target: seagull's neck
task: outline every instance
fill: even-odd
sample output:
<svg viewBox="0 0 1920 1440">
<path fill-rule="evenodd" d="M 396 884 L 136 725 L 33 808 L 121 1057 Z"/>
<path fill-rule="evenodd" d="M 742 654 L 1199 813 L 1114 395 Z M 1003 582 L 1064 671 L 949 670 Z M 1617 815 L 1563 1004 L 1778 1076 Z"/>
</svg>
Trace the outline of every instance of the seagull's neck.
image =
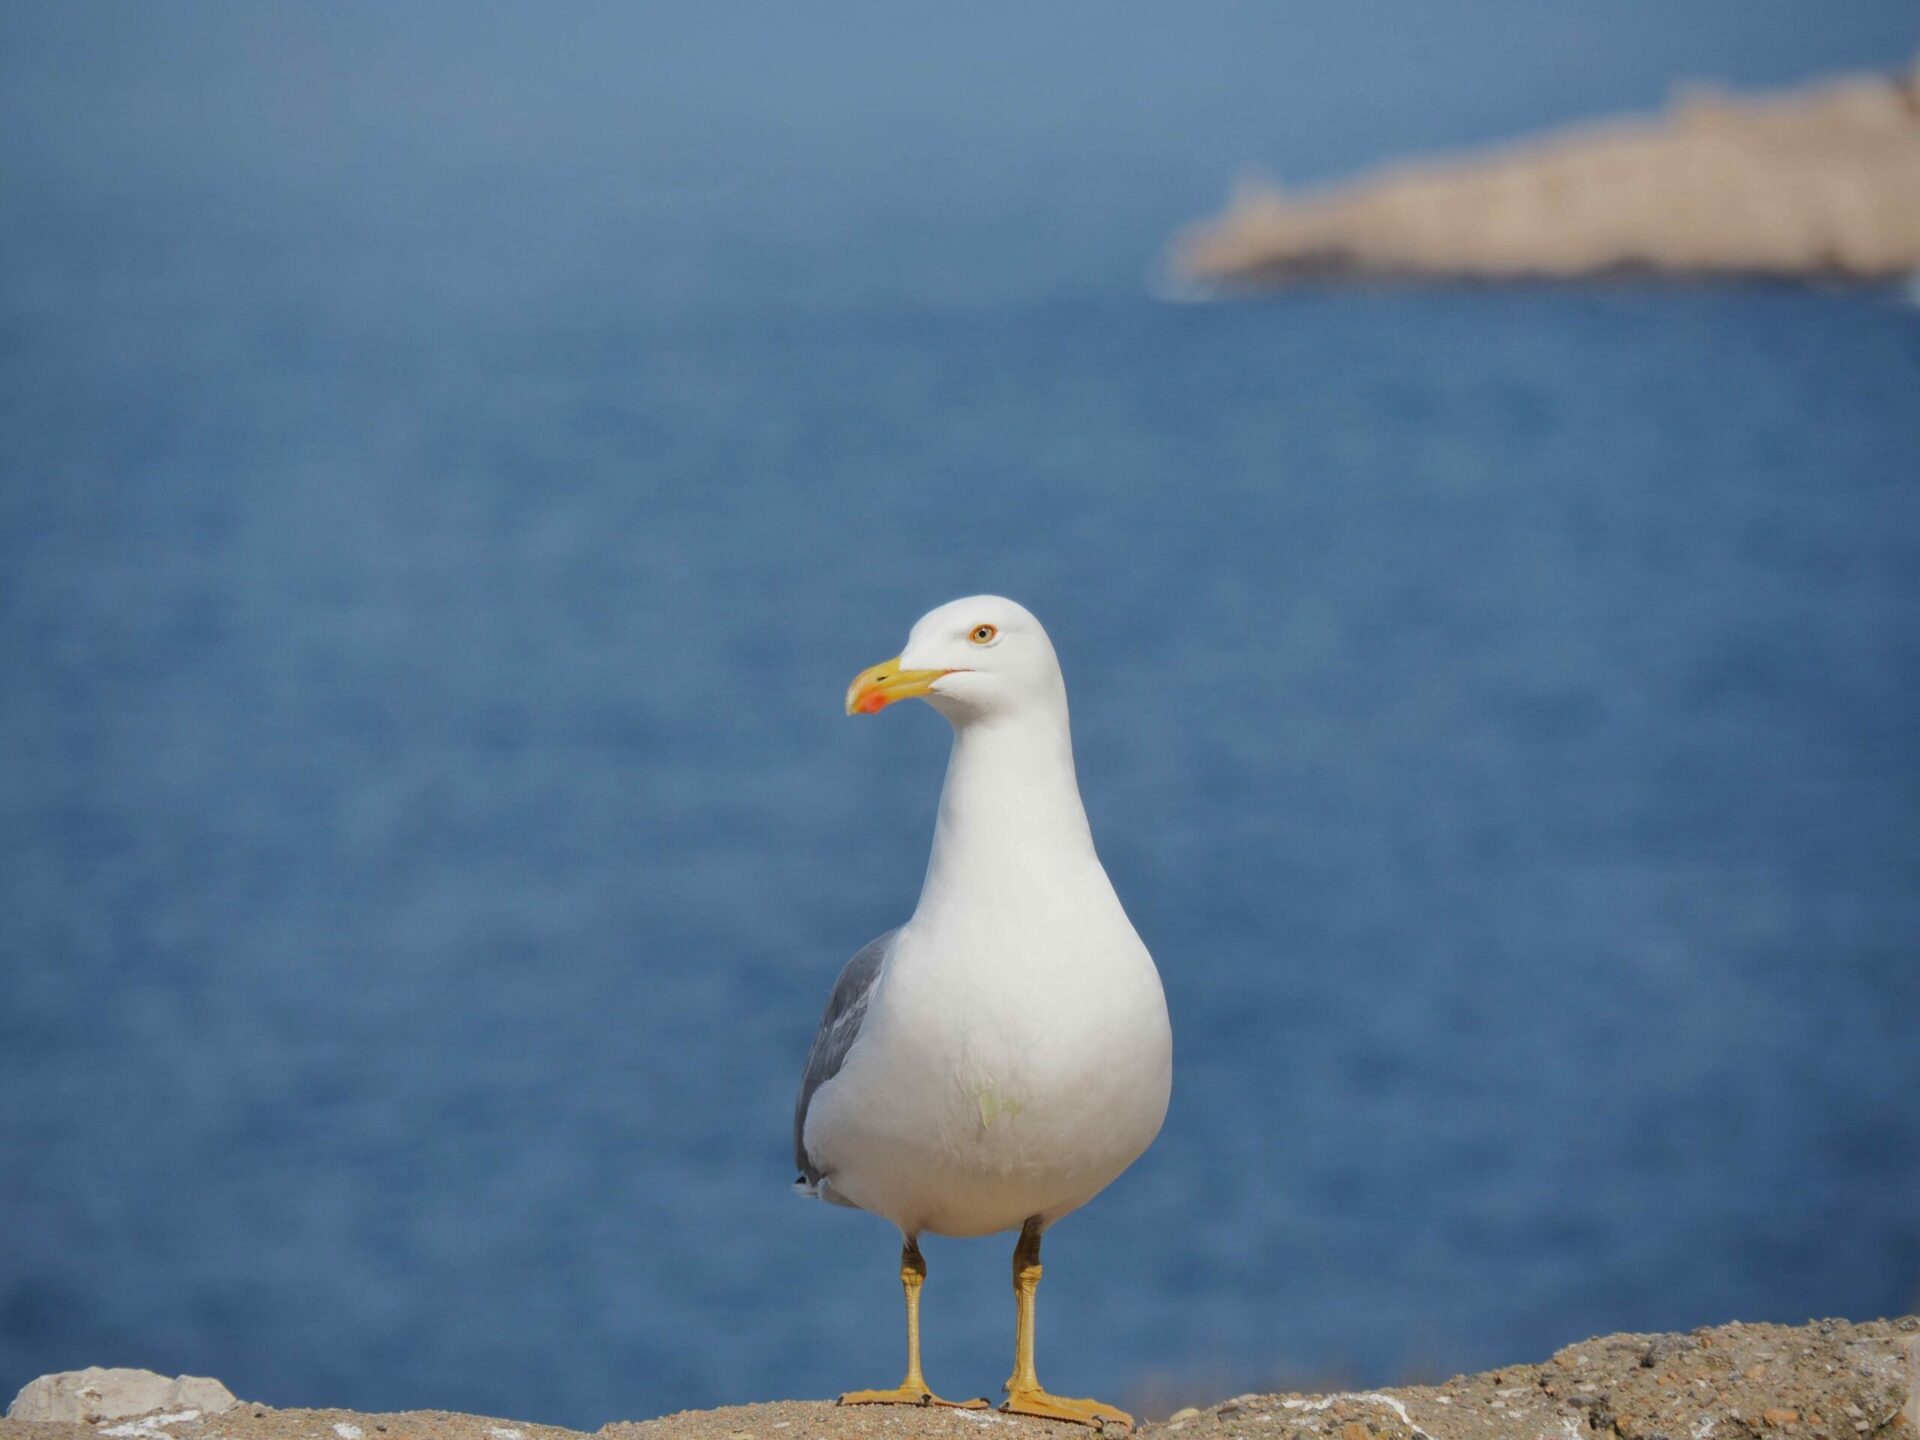
<svg viewBox="0 0 1920 1440">
<path fill-rule="evenodd" d="M 1059 887 L 1090 871 L 1104 884 L 1076 781 L 1065 703 L 1023 714 L 976 719 L 956 725 L 918 917 L 936 916 L 946 905 L 988 893 L 1010 898 L 1036 886 Z"/>
</svg>

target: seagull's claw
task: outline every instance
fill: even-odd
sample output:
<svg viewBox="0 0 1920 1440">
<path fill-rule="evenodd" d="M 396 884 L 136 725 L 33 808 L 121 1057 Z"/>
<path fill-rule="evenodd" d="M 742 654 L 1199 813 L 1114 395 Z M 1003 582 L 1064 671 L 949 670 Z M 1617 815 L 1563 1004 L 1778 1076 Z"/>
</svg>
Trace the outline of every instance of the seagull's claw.
<svg viewBox="0 0 1920 1440">
<path fill-rule="evenodd" d="M 903 1385 L 885 1390 L 863 1390 L 846 1392 L 839 1396 L 836 1403 L 843 1405 L 890 1404 L 975 1410 L 989 1408 L 989 1402 L 983 1398 L 964 1401 L 949 1401 L 935 1395 L 921 1386 Z"/>
<path fill-rule="evenodd" d="M 1089 1399 L 1059 1397 L 1037 1387 L 1009 1388 L 1007 1400 L 999 1407 L 1002 1412 L 1080 1423 L 1098 1428 L 1117 1426 L 1130 1433 L 1135 1427 L 1134 1418 L 1119 1407 Z"/>
</svg>

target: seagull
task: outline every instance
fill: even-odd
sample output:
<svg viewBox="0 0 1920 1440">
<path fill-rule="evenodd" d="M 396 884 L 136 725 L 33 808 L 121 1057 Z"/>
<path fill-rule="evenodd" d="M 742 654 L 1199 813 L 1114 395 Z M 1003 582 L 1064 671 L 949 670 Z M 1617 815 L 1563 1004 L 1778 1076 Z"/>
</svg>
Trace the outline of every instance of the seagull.
<svg viewBox="0 0 1920 1440">
<path fill-rule="evenodd" d="M 1171 1092 L 1171 1030 L 1160 978 L 1097 857 L 1076 781 L 1064 680 L 1053 646 L 1037 618 L 1004 597 L 976 596 L 940 606 L 915 623 L 902 654 L 859 673 L 847 691 L 846 713 L 872 715 L 900 700 L 923 698 L 952 724 L 953 740 L 924 885 L 911 919 L 862 948 L 839 974 L 811 1047 L 795 1110 L 794 1143 L 800 1193 L 881 1216 L 899 1229 L 907 1330 L 907 1375 L 896 1388 L 843 1393 L 841 1404 L 949 1405 L 925 1385 L 919 1353 L 919 1299 L 926 1272 L 919 1235 L 973 1237 L 1018 1230 L 1011 1268 L 1017 1304 L 1015 1355 L 1003 1412 L 1132 1428 L 1133 1418 L 1112 1404 L 1049 1394 L 1035 1373 L 1034 1331 L 1042 1233 L 1093 1198 L 1145 1151 L 1161 1129 Z"/>
</svg>

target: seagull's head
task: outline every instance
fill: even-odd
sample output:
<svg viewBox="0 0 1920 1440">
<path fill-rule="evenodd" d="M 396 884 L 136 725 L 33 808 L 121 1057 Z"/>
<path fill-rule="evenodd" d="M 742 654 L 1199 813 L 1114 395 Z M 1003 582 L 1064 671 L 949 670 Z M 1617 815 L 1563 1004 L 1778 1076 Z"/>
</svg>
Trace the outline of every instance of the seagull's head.
<svg viewBox="0 0 1920 1440">
<path fill-rule="evenodd" d="M 1052 644 L 1038 620 L 1021 605 L 999 596 L 976 596 L 950 602 L 927 613 L 913 626 L 902 654 L 863 671 L 850 685 L 845 703 L 848 714 L 874 714 L 896 701 L 922 697 L 956 724 L 1040 708 L 1065 707 L 1064 683 Z"/>
</svg>

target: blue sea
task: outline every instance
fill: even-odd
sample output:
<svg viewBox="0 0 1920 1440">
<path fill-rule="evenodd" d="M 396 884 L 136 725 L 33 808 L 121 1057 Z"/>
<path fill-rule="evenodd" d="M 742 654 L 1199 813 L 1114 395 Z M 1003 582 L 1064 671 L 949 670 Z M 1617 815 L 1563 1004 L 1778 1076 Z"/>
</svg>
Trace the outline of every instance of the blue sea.
<svg viewBox="0 0 1920 1440">
<path fill-rule="evenodd" d="M 0 1386 L 91 1362 L 210 1374 L 268 1404 L 454 1408 L 571 1425 L 892 1382 L 901 1364 L 895 1236 L 877 1220 L 795 1200 L 787 1137 L 800 1063 L 838 966 L 913 907 L 945 759 L 946 726 L 921 706 L 846 720 L 843 687 L 936 602 L 980 590 L 1016 596 L 1047 622 L 1067 669 L 1083 791 L 1105 864 L 1164 975 L 1177 1039 L 1174 1101 L 1158 1145 L 1049 1239 L 1039 1362 L 1055 1389 L 1122 1400 L 1428 1376 L 1529 1358 L 1598 1332 L 1914 1310 L 1920 1289 L 1920 315 L 1898 292 L 1780 287 L 1354 288 L 1181 304 L 1161 281 L 1166 242 L 1256 165 L 1288 182 L 1653 104 L 1684 74 L 1759 85 L 1912 58 L 1909 11 L 1725 2 L 1685 8 L 1280 6 L 849 7 L 823 11 L 14 4 L 0 18 Z M 946 1394 L 992 1393 L 1011 1364 L 1010 1238 L 928 1244 L 927 1374 Z"/>
</svg>

